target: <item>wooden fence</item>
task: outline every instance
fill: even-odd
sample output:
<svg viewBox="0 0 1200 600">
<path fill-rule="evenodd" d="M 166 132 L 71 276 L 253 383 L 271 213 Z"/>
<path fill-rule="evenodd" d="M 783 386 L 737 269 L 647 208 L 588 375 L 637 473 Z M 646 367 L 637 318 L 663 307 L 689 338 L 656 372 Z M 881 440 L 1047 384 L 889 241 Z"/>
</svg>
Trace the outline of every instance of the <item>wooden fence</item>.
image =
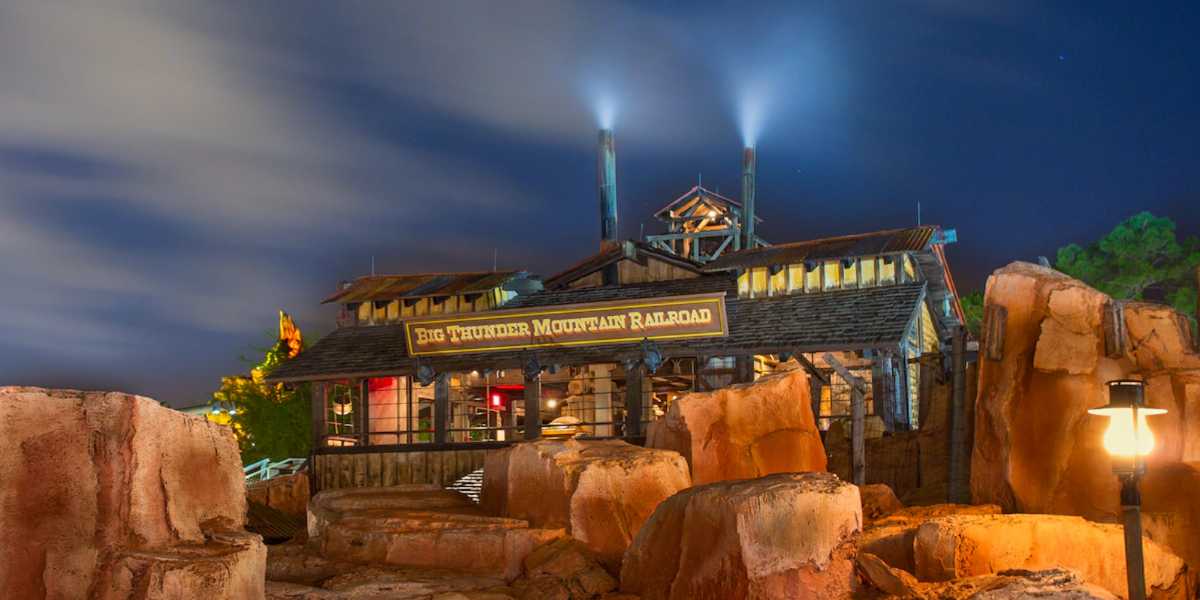
<svg viewBox="0 0 1200 600">
<path fill-rule="evenodd" d="M 445 450 L 361 452 L 316 454 L 314 460 L 312 479 L 316 490 L 323 490 L 356 487 L 379 487 L 410 483 L 426 483 L 447 486 L 469 473 L 483 467 L 485 454 L 493 449 L 449 449 Z"/>
</svg>

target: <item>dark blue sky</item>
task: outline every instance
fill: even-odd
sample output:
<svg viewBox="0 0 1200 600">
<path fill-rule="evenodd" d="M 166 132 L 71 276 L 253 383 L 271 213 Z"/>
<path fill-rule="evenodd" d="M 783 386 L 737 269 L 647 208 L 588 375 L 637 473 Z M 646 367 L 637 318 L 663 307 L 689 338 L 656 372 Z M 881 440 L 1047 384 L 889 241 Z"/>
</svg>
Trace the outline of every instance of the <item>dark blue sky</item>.
<svg viewBox="0 0 1200 600">
<path fill-rule="evenodd" d="M 1185 2 L 971 2 L 944 0 L 741 3 L 286 3 L 149 3 L 145 6 L 18 0 L 0 10 L 0 383 L 124 389 L 182 405 L 205 402 L 221 376 L 245 370 L 238 356 L 265 342 L 279 307 L 294 313 L 311 339 L 332 328 L 333 311 L 317 304 L 341 280 L 367 273 L 373 255 L 380 272 L 488 269 L 495 249 L 501 266 L 549 274 L 595 249 L 597 238 L 594 143 L 598 118 L 611 113 L 616 128 L 621 229 L 627 237 L 655 227 L 648 214 L 703 177 L 705 185 L 736 194 L 742 138 L 753 135 L 759 148 L 759 204 L 764 238 L 784 241 L 912 224 L 920 200 L 925 221 L 958 228 L 960 242 L 948 252 L 962 290 L 980 288 L 989 271 L 1012 260 L 1050 256 L 1065 243 L 1091 241 L 1139 209 L 1170 217 L 1189 235 L 1200 230 L 1196 140 L 1200 138 L 1200 6 Z"/>
</svg>

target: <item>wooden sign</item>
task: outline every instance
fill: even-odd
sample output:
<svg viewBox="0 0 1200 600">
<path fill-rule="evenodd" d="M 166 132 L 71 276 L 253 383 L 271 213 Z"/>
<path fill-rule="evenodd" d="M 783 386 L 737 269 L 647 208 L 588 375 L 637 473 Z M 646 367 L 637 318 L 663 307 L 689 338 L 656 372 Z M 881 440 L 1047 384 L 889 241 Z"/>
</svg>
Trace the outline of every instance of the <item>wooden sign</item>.
<svg viewBox="0 0 1200 600">
<path fill-rule="evenodd" d="M 410 356 L 488 352 L 519 349 L 632 342 L 644 339 L 659 340 L 725 336 L 728 332 L 723 292 L 706 294 L 518 309 L 415 318 L 404 321 L 406 340 Z"/>
</svg>

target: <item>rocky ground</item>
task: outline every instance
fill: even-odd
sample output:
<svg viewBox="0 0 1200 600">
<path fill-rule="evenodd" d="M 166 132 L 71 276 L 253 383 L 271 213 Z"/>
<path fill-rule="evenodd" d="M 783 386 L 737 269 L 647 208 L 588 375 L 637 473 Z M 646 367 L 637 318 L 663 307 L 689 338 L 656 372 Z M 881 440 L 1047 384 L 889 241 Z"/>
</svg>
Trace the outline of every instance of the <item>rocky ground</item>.
<svg viewBox="0 0 1200 600">
<path fill-rule="evenodd" d="M 307 530 L 289 543 L 267 547 L 244 529 L 248 498 L 232 431 L 127 394 L 0 387 L 0 599 L 275 600 L 521 600 L 848 599 L 909 598 L 921 600 L 1111 599 L 1127 597 L 1122 530 L 1116 523 L 1117 484 L 1099 441 L 1103 423 L 1087 416 L 1087 409 L 1104 403 L 1104 381 L 1129 376 L 1147 380 L 1147 403 L 1172 411 L 1151 425 L 1160 443 L 1143 484 L 1147 594 L 1153 600 L 1195 600 L 1200 552 L 1200 360 L 1175 312 L 1137 302 L 1123 305 L 1057 272 L 1018 262 L 993 274 L 985 297 L 995 337 L 983 339 L 972 473 L 973 505 L 904 506 L 886 485 L 856 487 L 825 472 L 825 455 L 808 402 L 809 386 L 803 371 L 789 371 L 723 390 L 684 397 L 651 429 L 646 448 L 615 441 L 550 440 L 516 444 L 488 458 L 481 506 L 455 491 L 420 485 L 324 491 L 308 501 L 303 475 L 249 489 L 251 500 L 307 521 Z"/>
</svg>

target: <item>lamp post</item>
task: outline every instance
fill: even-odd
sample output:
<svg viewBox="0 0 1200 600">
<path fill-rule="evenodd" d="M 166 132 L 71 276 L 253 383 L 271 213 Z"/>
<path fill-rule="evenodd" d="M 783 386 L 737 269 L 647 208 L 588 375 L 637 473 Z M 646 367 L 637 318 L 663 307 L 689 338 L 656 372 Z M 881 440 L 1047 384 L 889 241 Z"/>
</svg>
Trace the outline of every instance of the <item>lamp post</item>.
<svg viewBox="0 0 1200 600">
<path fill-rule="evenodd" d="M 1090 414 L 1109 417 L 1109 423 L 1103 439 L 1104 446 L 1113 459 L 1113 470 L 1122 485 L 1120 492 L 1125 542 L 1128 596 L 1130 600 L 1145 600 L 1145 587 L 1140 509 L 1141 501 L 1138 483 L 1145 470 L 1145 457 L 1153 450 L 1155 442 L 1153 434 L 1146 421 L 1147 416 L 1166 413 L 1166 409 L 1145 407 L 1144 402 L 1144 382 L 1133 380 L 1108 381 L 1109 402 L 1106 406 L 1088 410 Z"/>
</svg>

